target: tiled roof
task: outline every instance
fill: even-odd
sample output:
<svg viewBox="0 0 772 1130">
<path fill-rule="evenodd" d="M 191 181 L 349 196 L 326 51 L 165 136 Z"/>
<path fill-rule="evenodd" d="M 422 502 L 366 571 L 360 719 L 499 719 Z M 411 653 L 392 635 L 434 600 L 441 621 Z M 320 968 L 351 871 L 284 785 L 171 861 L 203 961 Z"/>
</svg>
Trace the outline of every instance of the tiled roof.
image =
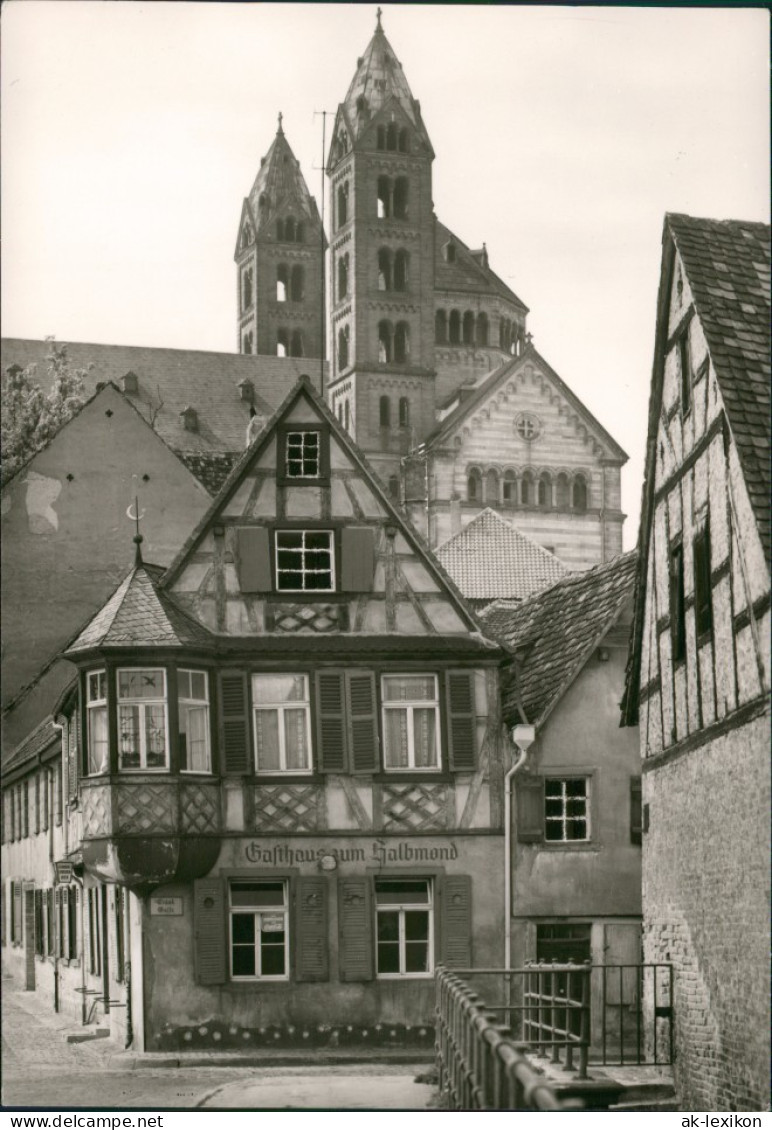
<svg viewBox="0 0 772 1130">
<path fill-rule="evenodd" d="M 487 256 L 481 251 L 473 251 L 442 223 L 437 220 L 435 224 L 435 290 L 466 291 L 501 296 L 507 301 L 517 306 L 525 313 L 529 310 L 518 297 L 487 265 Z M 448 243 L 453 243 L 456 248 L 455 261 L 449 262 L 446 257 L 445 248 Z"/>
<path fill-rule="evenodd" d="M 616 620 L 625 604 L 632 599 L 637 561 L 636 551 L 632 551 L 587 571 L 570 574 L 545 591 L 519 604 L 503 601 L 490 606 L 481 616 L 484 627 L 516 651 L 520 697 L 528 722 L 538 725 L 558 702 L 585 664 L 590 654 Z M 507 719 L 514 718 L 518 711 L 514 684 L 504 688 L 504 714 Z"/>
<path fill-rule="evenodd" d="M 52 716 L 48 716 L 33 729 L 23 741 L 11 751 L 3 765 L 3 773 L 7 774 L 25 763 L 30 761 L 54 743 L 61 741 L 61 734 L 54 726 L 54 720 Z"/>
<path fill-rule="evenodd" d="M 93 364 L 85 379 L 87 394 L 92 394 L 99 383 L 114 382 L 120 390 L 124 387 L 122 379 L 128 373 L 136 374 L 138 390 L 137 394 L 127 393 L 127 398 L 153 426 L 161 438 L 176 452 L 219 454 L 244 450 L 250 403 L 241 399 L 238 384 L 249 379 L 255 388 L 255 408 L 267 416 L 282 402 L 301 374 L 307 373 L 316 388 L 320 382 L 320 363 L 318 359 L 292 358 L 88 343 L 67 343 L 67 357 L 72 367 L 83 368 Z M 2 342 L 2 366 L 38 364 L 37 378 L 43 386 L 47 376 L 46 357 L 50 354 L 51 344 L 43 340 L 4 338 Z M 185 430 L 181 414 L 187 406 L 196 410 L 198 421 L 198 432 Z"/>
<path fill-rule="evenodd" d="M 264 158 L 248 198 L 251 211 L 259 230 L 264 227 L 267 221 L 276 215 L 276 206 L 291 204 L 296 218 L 320 222 L 316 203 L 309 192 L 299 164 L 292 151 L 280 124 L 273 142 Z M 269 202 L 267 207 L 260 207 L 260 198 L 265 194 Z"/>
<path fill-rule="evenodd" d="M 119 647 L 210 644 L 213 638 L 203 627 L 182 612 L 167 594 L 158 590 L 155 584 L 164 571 L 152 566 L 142 564 L 133 568 L 109 599 L 63 654 L 69 657 L 95 647 Z"/>
<path fill-rule="evenodd" d="M 713 363 L 768 562 L 770 557 L 770 492 L 772 488 L 770 469 L 770 229 L 766 224 L 737 221 L 719 221 L 669 213 L 665 221 L 681 257 Z"/>
<path fill-rule="evenodd" d="M 493 600 L 504 597 L 522 600 L 553 584 L 569 571 L 552 553 L 538 545 L 503 519 L 492 509 L 486 508 L 467 524 L 464 528 L 435 550 L 436 556 L 466 598 L 473 600 Z"/>
<path fill-rule="evenodd" d="M 213 497 L 217 494 L 236 463 L 240 457 L 240 452 L 206 453 L 179 451 L 179 456 L 193 474 Z"/>
</svg>

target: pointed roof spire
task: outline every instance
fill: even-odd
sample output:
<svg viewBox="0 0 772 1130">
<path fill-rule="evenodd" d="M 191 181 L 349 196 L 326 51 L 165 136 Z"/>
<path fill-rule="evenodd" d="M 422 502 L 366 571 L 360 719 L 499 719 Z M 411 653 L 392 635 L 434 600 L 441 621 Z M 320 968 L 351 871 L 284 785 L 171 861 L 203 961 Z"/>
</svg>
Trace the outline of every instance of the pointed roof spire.
<svg viewBox="0 0 772 1130">
<path fill-rule="evenodd" d="M 377 8 L 376 15 L 377 22 L 376 29 L 376 33 L 382 32 L 381 18 L 382 14 L 382 10 L 380 6 Z"/>
<path fill-rule="evenodd" d="M 318 210 L 315 202 L 311 196 L 297 160 L 290 147 L 283 128 L 283 114 L 279 112 L 276 134 L 268 151 L 260 164 L 260 168 L 247 200 L 258 231 L 264 228 L 268 222 L 273 222 L 277 207 L 286 207 L 294 216 L 296 220 L 308 220 L 315 224 L 319 222 Z"/>
</svg>

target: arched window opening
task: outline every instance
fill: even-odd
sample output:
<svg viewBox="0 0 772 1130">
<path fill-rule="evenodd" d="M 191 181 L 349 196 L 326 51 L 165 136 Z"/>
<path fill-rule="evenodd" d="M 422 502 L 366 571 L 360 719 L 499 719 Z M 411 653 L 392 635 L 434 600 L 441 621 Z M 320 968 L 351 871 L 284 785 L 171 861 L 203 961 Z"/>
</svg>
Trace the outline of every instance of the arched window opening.
<svg viewBox="0 0 772 1130">
<path fill-rule="evenodd" d="M 350 402 L 346 400 L 344 408 L 345 426 L 346 430 L 350 432 L 351 421 Z"/>
<path fill-rule="evenodd" d="M 394 258 L 393 289 L 397 291 L 406 291 L 408 286 L 408 255 L 407 251 L 401 249 L 396 251 Z"/>
<path fill-rule="evenodd" d="M 280 264 L 277 266 L 276 289 L 276 301 L 282 303 L 287 301 L 287 297 L 289 281 L 289 272 L 286 264 Z"/>
<path fill-rule="evenodd" d="M 454 243 L 450 242 L 445 246 L 445 257 L 447 262 L 451 263 L 456 261 L 456 247 Z"/>
<path fill-rule="evenodd" d="M 468 473 L 467 482 L 467 499 L 471 502 L 482 502 L 482 479 L 481 472 L 476 468 L 471 468 Z"/>
<path fill-rule="evenodd" d="M 393 501 L 398 502 L 400 501 L 400 483 L 398 475 L 393 475 L 389 477 L 388 485 L 389 495 Z"/>
<path fill-rule="evenodd" d="M 253 351 L 253 335 L 251 331 L 244 334 L 242 353 L 251 355 Z"/>
<path fill-rule="evenodd" d="M 497 471 L 492 469 L 488 471 L 486 478 L 486 503 L 499 504 L 499 477 Z"/>
<path fill-rule="evenodd" d="M 395 218 L 400 219 L 406 219 L 408 216 L 408 181 L 406 177 L 398 177 L 394 183 L 393 200 L 393 213 Z"/>
<path fill-rule="evenodd" d="M 535 500 L 534 491 L 534 483 L 532 474 L 527 471 L 523 474 L 521 481 L 521 505 L 533 505 Z"/>
<path fill-rule="evenodd" d="M 385 176 L 379 176 L 377 183 L 377 218 L 382 219 L 389 218 L 391 209 L 390 208 L 391 187 L 389 178 Z"/>
<path fill-rule="evenodd" d="M 386 149 L 392 151 L 397 150 L 397 126 L 395 122 L 388 123 L 386 134 Z"/>
<path fill-rule="evenodd" d="M 382 124 L 377 127 L 377 149 L 384 150 L 386 146 L 386 133 L 385 128 Z"/>
<path fill-rule="evenodd" d="M 392 326 L 390 322 L 386 321 L 381 321 L 378 325 L 378 358 L 380 363 L 389 363 L 392 359 Z"/>
<path fill-rule="evenodd" d="M 479 313 L 477 320 L 477 344 L 481 346 L 488 346 L 488 341 L 489 325 L 487 315 L 484 313 Z"/>
<path fill-rule="evenodd" d="M 499 322 L 499 346 L 503 351 L 506 347 L 505 340 L 505 319 L 501 318 Z"/>
<path fill-rule="evenodd" d="M 538 502 L 539 506 L 548 507 L 552 507 L 553 490 L 551 476 L 545 473 L 541 475 L 538 484 Z"/>
<path fill-rule="evenodd" d="M 466 311 L 463 316 L 463 340 L 464 344 L 474 344 L 474 326 L 475 322 L 474 315 L 471 311 Z"/>
<path fill-rule="evenodd" d="M 284 223 L 282 219 L 278 219 L 276 225 L 276 237 L 278 241 L 284 241 Z"/>
<path fill-rule="evenodd" d="M 349 188 L 348 181 L 338 187 L 337 196 L 338 228 L 347 223 L 348 209 L 348 196 Z"/>
<path fill-rule="evenodd" d="M 287 329 L 279 329 L 277 332 L 277 356 L 282 357 L 287 357 L 289 354 L 289 335 Z"/>
<path fill-rule="evenodd" d="M 436 344 L 447 344 L 447 318 L 445 310 L 437 310 L 435 317 L 435 340 Z"/>
<path fill-rule="evenodd" d="M 389 397 L 385 395 L 380 397 L 379 404 L 379 426 L 382 428 L 389 428 L 391 423 L 391 406 Z"/>
<path fill-rule="evenodd" d="M 338 299 L 340 300 L 347 296 L 348 292 L 348 273 L 349 255 L 346 253 L 338 259 Z"/>
<path fill-rule="evenodd" d="M 391 252 L 385 248 L 381 248 L 378 252 L 378 289 L 381 291 L 390 291 L 392 288 L 392 261 Z"/>
<path fill-rule="evenodd" d="M 399 401 L 399 424 L 400 428 L 406 428 L 410 426 L 410 407 L 408 397 L 401 397 Z"/>
<path fill-rule="evenodd" d="M 573 508 L 579 510 L 586 510 L 587 506 L 587 482 L 582 474 L 576 476 L 573 483 L 572 496 L 572 500 Z"/>
<path fill-rule="evenodd" d="M 409 152 L 409 138 L 407 128 L 403 128 L 399 131 L 398 146 L 400 152 Z"/>
<path fill-rule="evenodd" d="M 252 286 L 253 280 L 253 272 L 251 267 L 243 272 L 242 277 L 242 310 L 247 310 L 252 305 L 253 297 L 253 290 Z"/>
<path fill-rule="evenodd" d="M 295 229 L 295 243 L 304 243 L 304 226 L 302 223 L 298 222 Z"/>
<path fill-rule="evenodd" d="M 298 265 L 294 265 L 291 270 L 290 297 L 293 302 L 299 302 L 303 300 L 304 294 L 304 270 L 302 266 Z"/>
<path fill-rule="evenodd" d="M 460 344 L 461 332 L 461 318 L 459 310 L 453 310 L 450 312 L 449 325 L 449 338 L 450 344 Z"/>
<path fill-rule="evenodd" d="M 304 353 L 303 340 L 301 331 L 297 330 L 292 332 L 291 343 L 291 356 L 296 357 L 304 357 Z"/>
<path fill-rule="evenodd" d="M 513 505 L 517 502 L 517 495 L 516 491 L 517 485 L 515 473 L 511 471 L 505 471 L 502 484 L 503 496 L 503 501 L 508 504 Z"/>
<path fill-rule="evenodd" d="M 338 371 L 340 372 L 346 369 L 349 363 L 349 325 L 340 328 L 338 332 Z"/>
<path fill-rule="evenodd" d="M 404 322 L 399 322 L 396 327 L 394 337 L 394 358 L 395 362 L 403 363 L 407 361 L 409 354 L 410 347 L 409 338 L 409 328 L 408 324 Z"/>
<path fill-rule="evenodd" d="M 556 503 L 557 507 L 568 507 L 569 503 L 569 485 L 568 478 L 564 473 L 560 473 L 557 477 L 556 484 Z"/>
<path fill-rule="evenodd" d="M 295 220 L 291 217 L 286 217 L 284 225 L 284 239 L 288 242 L 294 242 L 295 238 Z"/>
</svg>

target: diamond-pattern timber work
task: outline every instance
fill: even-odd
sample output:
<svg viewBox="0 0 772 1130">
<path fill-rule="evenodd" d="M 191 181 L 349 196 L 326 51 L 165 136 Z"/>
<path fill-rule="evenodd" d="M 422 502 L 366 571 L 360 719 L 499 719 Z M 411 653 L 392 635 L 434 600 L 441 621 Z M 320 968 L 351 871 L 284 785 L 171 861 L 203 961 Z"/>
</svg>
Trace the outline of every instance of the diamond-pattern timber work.
<svg viewBox="0 0 772 1130">
<path fill-rule="evenodd" d="M 173 803 L 177 792 L 171 784 L 155 785 L 148 783 L 142 783 L 135 785 L 121 785 L 117 790 L 117 816 L 118 830 L 122 832 L 145 832 L 174 831 L 176 822 Z"/>
<path fill-rule="evenodd" d="M 218 832 L 220 828 L 219 807 L 219 791 L 217 786 L 194 784 L 187 784 L 182 786 L 180 804 L 181 827 L 184 832 L 201 833 Z"/>
<path fill-rule="evenodd" d="M 254 803 L 254 830 L 262 832 L 288 832 L 315 831 L 319 829 L 320 823 L 319 818 L 320 790 L 317 786 L 281 785 L 279 786 L 263 786 L 255 788 Z"/>
<path fill-rule="evenodd" d="M 99 787 L 83 788 L 82 793 L 83 834 L 84 838 L 94 838 L 110 834 L 111 830 L 110 809 L 110 791 L 107 786 Z"/>
<path fill-rule="evenodd" d="M 320 633 L 341 629 L 341 607 L 333 604 L 317 604 L 313 605 L 291 604 L 274 605 L 273 611 L 274 619 L 274 629 L 278 631 Z"/>
<path fill-rule="evenodd" d="M 446 829 L 448 825 L 447 808 L 447 787 L 443 785 L 409 785 L 384 785 L 382 796 L 383 828 L 387 831 L 413 831 Z"/>
</svg>

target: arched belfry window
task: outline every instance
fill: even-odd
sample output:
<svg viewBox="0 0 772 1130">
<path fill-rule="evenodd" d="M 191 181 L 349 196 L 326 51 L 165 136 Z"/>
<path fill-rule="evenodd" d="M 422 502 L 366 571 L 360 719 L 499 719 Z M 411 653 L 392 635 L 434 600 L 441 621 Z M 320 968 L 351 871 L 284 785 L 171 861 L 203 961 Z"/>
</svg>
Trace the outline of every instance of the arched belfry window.
<svg viewBox="0 0 772 1130">
<path fill-rule="evenodd" d="M 295 243 L 304 243 L 304 226 L 302 222 L 297 222 L 295 229 Z"/>
<path fill-rule="evenodd" d="M 377 217 L 380 219 L 388 219 L 391 213 L 391 183 L 389 178 L 385 176 L 379 176 L 377 183 Z"/>
<path fill-rule="evenodd" d="M 461 316 L 459 310 L 451 310 L 449 320 L 449 338 L 450 344 L 460 344 L 461 336 Z"/>
<path fill-rule="evenodd" d="M 380 397 L 379 404 L 379 426 L 382 428 L 389 428 L 391 423 L 391 406 L 389 397 L 385 395 Z"/>
<path fill-rule="evenodd" d="M 277 302 L 286 302 L 287 300 L 289 285 L 289 272 L 286 264 L 277 264 L 276 283 L 276 298 Z"/>
<path fill-rule="evenodd" d="M 378 323 L 378 359 L 380 363 L 387 363 L 391 362 L 393 353 L 393 328 L 389 321 L 384 320 Z"/>
<path fill-rule="evenodd" d="M 403 128 L 399 131 L 398 146 L 400 152 L 409 152 L 409 136 L 406 128 Z"/>
<path fill-rule="evenodd" d="M 284 223 L 282 219 L 278 219 L 276 223 L 276 235 L 277 241 L 284 241 Z"/>
<path fill-rule="evenodd" d="M 277 331 L 277 345 L 276 352 L 278 357 L 285 357 L 289 356 L 290 347 L 289 332 L 285 329 L 282 328 Z"/>
<path fill-rule="evenodd" d="M 474 314 L 470 311 L 466 311 L 463 316 L 463 340 L 464 344 L 474 344 L 474 327 L 475 323 Z"/>
<path fill-rule="evenodd" d="M 410 349 L 410 336 L 409 327 L 406 322 L 399 322 L 396 327 L 394 335 L 394 361 L 402 364 L 408 360 Z"/>
<path fill-rule="evenodd" d="M 251 266 L 242 271 L 242 310 L 246 310 L 251 307 L 253 300 L 253 270 Z"/>
<path fill-rule="evenodd" d="M 388 124 L 386 132 L 386 146 L 387 150 L 393 151 L 397 149 L 398 134 L 396 122 L 392 122 Z"/>
<path fill-rule="evenodd" d="M 538 487 L 538 506 L 551 507 L 553 500 L 553 489 L 551 476 L 547 473 L 543 473 L 539 478 Z"/>
<path fill-rule="evenodd" d="M 556 503 L 557 507 L 562 508 L 568 507 L 569 503 L 569 483 L 567 475 L 564 472 L 557 475 L 556 484 Z"/>
<path fill-rule="evenodd" d="M 577 474 L 574 479 L 572 490 L 572 504 L 574 509 L 584 511 L 587 507 L 587 485 L 586 480 L 583 475 Z"/>
<path fill-rule="evenodd" d="M 535 501 L 535 497 L 533 475 L 528 471 L 523 473 L 521 480 L 521 501 L 522 505 L 533 505 Z"/>
<path fill-rule="evenodd" d="M 517 484 L 516 477 L 513 471 L 507 470 L 504 474 L 502 484 L 503 501 L 508 504 L 513 505 L 517 503 Z"/>
<path fill-rule="evenodd" d="M 293 217 L 286 217 L 284 224 L 284 240 L 287 242 L 295 242 L 295 222 Z"/>
<path fill-rule="evenodd" d="M 446 244 L 444 249 L 446 261 L 451 263 L 456 261 L 456 246 L 452 241 Z"/>
<path fill-rule="evenodd" d="M 381 291 L 390 291 L 392 288 L 392 258 L 391 251 L 385 247 L 378 250 L 378 289 Z"/>
<path fill-rule="evenodd" d="M 349 363 L 349 340 L 350 334 L 349 325 L 339 328 L 337 341 L 338 347 L 338 371 L 341 372 L 347 368 Z"/>
<path fill-rule="evenodd" d="M 302 334 L 300 330 L 293 330 L 291 338 L 291 344 L 290 355 L 294 357 L 304 357 L 304 350 Z"/>
<path fill-rule="evenodd" d="M 477 332 L 476 336 L 477 344 L 481 346 L 488 346 L 489 324 L 487 315 L 483 312 L 478 315 L 477 322 Z"/>
<path fill-rule="evenodd" d="M 406 397 L 401 397 L 399 401 L 399 426 L 402 428 L 406 428 L 410 426 L 410 410 L 409 399 Z"/>
<path fill-rule="evenodd" d="M 304 294 L 304 270 L 302 266 L 298 265 L 293 265 L 291 272 L 290 297 L 293 302 L 299 302 L 303 300 Z"/>
<path fill-rule="evenodd" d="M 394 256 L 393 285 L 393 289 L 397 291 L 406 291 L 408 286 L 408 253 L 403 249 L 398 249 Z"/>
<path fill-rule="evenodd" d="M 486 478 L 486 503 L 499 504 L 499 477 L 496 470 L 492 469 L 488 471 Z"/>
<path fill-rule="evenodd" d="M 436 311 L 435 320 L 435 340 L 436 344 L 447 344 L 447 319 L 446 312 L 441 309 Z"/>
<path fill-rule="evenodd" d="M 396 219 L 406 219 L 408 216 L 408 179 L 402 176 L 395 179 L 393 191 L 393 214 Z"/>
<path fill-rule="evenodd" d="M 348 218 L 348 205 L 349 185 L 347 181 L 338 186 L 337 195 L 337 222 L 339 228 L 346 223 Z"/>
<path fill-rule="evenodd" d="M 338 299 L 340 300 L 346 297 L 348 293 L 348 276 L 349 256 L 347 252 L 338 259 Z"/>
<path fill-rule="evenodd" d="M 467 499 L 471 502 L 482 502 L 482 476 L 480 470 L 476 468 L 470 468 L 467 477 Z"/>
<path fill-rule="evenodd" d="M 385 150 L 386 146 L 386 131 L 384 125 L 379 125 L 377 128 L 377 150 Z"/>
</svg>

